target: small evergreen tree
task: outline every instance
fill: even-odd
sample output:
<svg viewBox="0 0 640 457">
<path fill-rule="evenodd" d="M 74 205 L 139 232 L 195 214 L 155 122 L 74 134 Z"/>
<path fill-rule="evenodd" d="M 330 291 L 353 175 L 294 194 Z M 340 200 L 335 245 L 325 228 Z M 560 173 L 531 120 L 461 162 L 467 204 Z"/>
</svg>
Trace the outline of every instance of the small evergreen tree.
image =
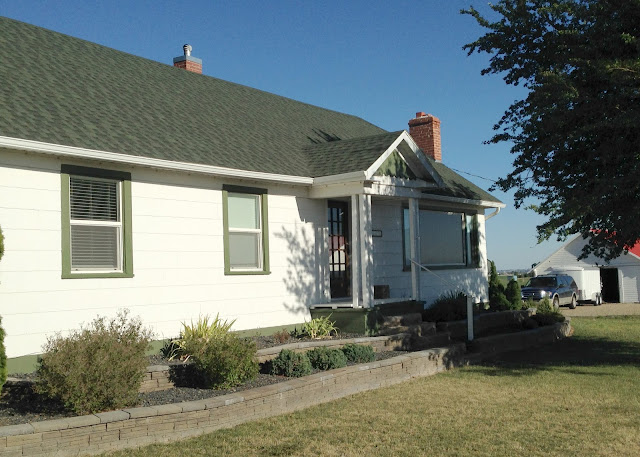
<svg viewBox="0 0 640 457">
<path fill-rule="evenodd" d="M 505 294 L 505 287 L 500 283 L 494 261 L 489 260 L 489 296 L 490 306 L 492 309 L 497 311 L 510 309 L 511 305 Z"/>
<path fill-rule="evenodd" d="M 505 295 L 511 306 L 511 309 L 516 310 L 521 309 L 523 304 L 522 297 L 521 289 L 520 285 L 518 281 L 512 278 L 508 283 L 506 288 Z"/>
</svg>

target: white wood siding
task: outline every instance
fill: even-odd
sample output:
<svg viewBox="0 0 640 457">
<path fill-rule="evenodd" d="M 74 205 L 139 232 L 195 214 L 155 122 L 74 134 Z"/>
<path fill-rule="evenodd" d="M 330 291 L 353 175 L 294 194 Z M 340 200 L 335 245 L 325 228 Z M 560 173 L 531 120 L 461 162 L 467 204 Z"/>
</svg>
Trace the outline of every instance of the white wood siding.
<svg viewBox="0 0 640 457">
<path fill-rule="evenodd" d="M 121 308 L 127 308 L 153 329 L 157 338 L 175 337 L 180 329 L 180 322 L 198 318 L 200 314 L 219 315 L 225 319 L 236 319 L 235 330 L 299 323 L 308 318 L 308 305 L 323 301 L 328 288 L 326 258 L 326 201 L 307 198 L 293 187 L 269 186 L 269 211 L 270 275 L 225 276 L 223 258 L 222 183 L 267 187 L 261 184 L 224 181 L 200 176 L 172 174 L 139 168 L 103 167 L 109 169 L 121 169 L 132 173 L 133 278 L 61 279 L 61 227 L 60 160 L 0 150 L 0 224 L 5 235 L 5 255 L 0 264 L 0 312 L 7 335 L 5 342 L 9 358 L 39 352 L 47 337 L 58 331 L 64 333 L 94 319 L 97 315 L 112 316 Z M 76 162 L 90 167 L 96 164 Z"/>
<path fill-rule="evenodd" d="M 411 298 L 411 271 L 403 271 L 403 209 L 402 202 L 397 200 L 374 200 L 372 211 L 372 230 L 382 230 L 382 237 L 373 237 L 374 285 L 390 285 L 390 298 Z M 421 292 L 421 299 L 428 304 L 443 294 L 453 290 L 460 290 L 472 295 L 480 300 L 487 301 L 488 295 L 487 264 L 485 226 L 484 214 L 479 214 L 479 233 L 481 268 L 441 269 L 435 269 L 433 273 L 422 271 L 420 280 Z"/>
</svg>

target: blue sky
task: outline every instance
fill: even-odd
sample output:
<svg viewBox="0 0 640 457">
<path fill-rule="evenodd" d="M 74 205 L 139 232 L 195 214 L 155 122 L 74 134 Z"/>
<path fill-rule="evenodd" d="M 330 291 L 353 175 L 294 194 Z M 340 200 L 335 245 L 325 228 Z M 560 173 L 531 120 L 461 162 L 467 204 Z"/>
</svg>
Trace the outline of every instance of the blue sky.
<svg viewBox="0 0 640 457">
<path fill-rule="evenodd" d="M 507 86 L 499 76 L 481 76 L 480 72 L 488 63 L 488 55 L 467 56 L 461 47 L 484 33 L 470 16 L 458 14 L 460 9 L 472 5 L 485 14 L 491 14 L 486 1 L 465 0 L 381 1 L 233 1 L 130 1 L 110 0 L 105 2 L 24 0 L 18 1 L 0 0 L 0 14 L 156 61 L 172 64 L 172 58 L 182 54 L 182 45 L 187 42 L 193 46 L 193 56 L 203 59 L 203 73 L 334 110 L 356 115 L 390 131 L 408 129 L 407 123 L 419 110 L 432 114 L 441 119 L 443 162 L 449 167 L 491 179 L 507 175 L 513 160 L 508 145 L 483 145 L 483 141 L 491 138 L 493 126 L 511 102 L 525 94 L 522 89 Z M 533 212 L 514 209 L 512 195 L 494 191 L 494 195 L 508 205 L 499 215 L 487 221 L 487 241 L 489 258 L 495 261 L 498 269 L 527 268 L 551 254 L 560 244 L 553 240 L 537 245 L 535 226 L 544 220 Z M 462 174 L 482 188 L 488 189 L 490 181 Z"/>
</svg>

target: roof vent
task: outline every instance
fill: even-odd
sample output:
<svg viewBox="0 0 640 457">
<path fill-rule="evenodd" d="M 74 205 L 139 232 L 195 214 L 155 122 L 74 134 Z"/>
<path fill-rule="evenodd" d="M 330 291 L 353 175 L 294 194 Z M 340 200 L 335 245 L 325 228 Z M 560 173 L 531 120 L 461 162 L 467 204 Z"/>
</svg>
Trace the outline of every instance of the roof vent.
<svg viewBox="0 0 640 457">
<path fill-rule="evenodd" d="M 192 46 L 188 44 L 184 44 L 183 47 L 184 52 L 184 56 L 191 56 Z"/>
</svg>

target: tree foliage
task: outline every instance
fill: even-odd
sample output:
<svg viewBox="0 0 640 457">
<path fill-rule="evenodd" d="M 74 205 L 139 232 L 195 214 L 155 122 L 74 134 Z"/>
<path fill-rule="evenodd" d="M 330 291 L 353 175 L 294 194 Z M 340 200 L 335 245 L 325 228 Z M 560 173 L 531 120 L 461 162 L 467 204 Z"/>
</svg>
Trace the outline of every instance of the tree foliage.
<svg viewBox="0 0 640 457">
<path fill-rule="evenodd" d="M 500 281 L 494 261 L 489 260 L 489 281 L 488 288 L 490 307 L 495 310 L 506 310 L 511 308 L 510 303 L 505 295 L 505 288 Z"/>
<path fill-rule="evenodd" d="M 501 17 L 492 23 L 473 8 L 461 12 L 473 16 L 480 25 L 488 29 L 486 34 L 464 47 L 469 53 L 487 53 L 491 55 L 489 66 L 481 74 L 502 74 L 507 84 L 522 85 L 528 89 L 528 97 L 513 103 L 495 126 L 496 133 L 488 143 L 512 142 L 511 152 L 515 154 L 514 169 L 509 175 L 498 180 L 496 187 L 504 191 L 515 189 L 515 207 L 535 202 L 531 207 L 547 218 L 538 228 L 539 242 L 555 234 L 561 240 L 573 233 L 580 233 L 590 241 L 582 252 L 583 256 L 593 253 L 608 260 L 631 248 L 640 237 L 640 224 L 637 217 L 640 207 L 640 60 L 640 0 L 501 0 L 490 7 Z"/>
</svg>

